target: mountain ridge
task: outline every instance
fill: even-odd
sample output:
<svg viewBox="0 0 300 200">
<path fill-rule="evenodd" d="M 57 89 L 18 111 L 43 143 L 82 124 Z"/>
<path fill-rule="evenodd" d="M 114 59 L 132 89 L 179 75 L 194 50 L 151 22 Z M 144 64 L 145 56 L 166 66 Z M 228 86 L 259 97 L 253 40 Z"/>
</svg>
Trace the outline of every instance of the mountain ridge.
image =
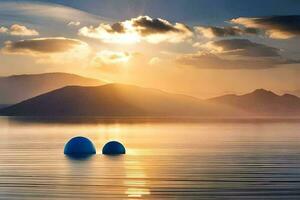
<svg viewBox="0 0 300 200">
<path fill-rule="evenodd" d="M 300 98 L 294 95 L 288 94 L 279 95 L 269 90 L 261 89 L 257 89 L 252 92 L 246 94 L 240 95 L 225 95 L 209 99 L 207 100 L 215 103 L 219 103 L 224 105 L 233 106 L 242 110 L 247 110 L 250 114 L 269 115 L 281 116 L 279 115 L 300 115 Z"/>
<path fill-rule="evenodd" d="M 33 74 L 24 74 L 18 75 L 4 76 L 0 77 L 0 104 L 14 104 L 30 98 L 65 86 L 70 85 L 78 85 L 89 86 L 100 85 L 105 84 L 105 82 L 98 80 L 85 77 L 74 74 L 65 73 L 59 72 L 51 72 L 53 73 Z"/>
<path fill-rule="evenodd" d="M 221 108 L 198 98 L 189 96 L 169 93 L 159 90 L 123 84 L 114 83 L 101 86 L 88 87 L 76 86 L 67 86 L 35 97 L 1 110 L 1 114 L 6 115 L 21 115 L 26 116 L 31 115 L 36 116 L 43 115 L 41 116 L 71 115 L 112 116 L 165 116 L 174 115 L 195 116 L 203 113 L 210 115 L 213 111 L 215 115 L 218 110 L 226 111 L 226 108 Z"/>
<path fill-rule="evenodd" d="M 86 87 L 80 86 L 68 86 L 45 93 L 0 110 L 0 114 L 12 116 L 94 116 L 113 117 L 118 116 L 122 117 L 143 116 L 155 116 L 202 117 L 277 117 L 287 117 L 300 116 L 300 98 L 291 94 L 278 95 L 269 90 L 259 89 L 243 95 L 225 95 L 205 100 L 190 96 L 170 93 L 155 89 L 117 83 Z"/>
</svg>

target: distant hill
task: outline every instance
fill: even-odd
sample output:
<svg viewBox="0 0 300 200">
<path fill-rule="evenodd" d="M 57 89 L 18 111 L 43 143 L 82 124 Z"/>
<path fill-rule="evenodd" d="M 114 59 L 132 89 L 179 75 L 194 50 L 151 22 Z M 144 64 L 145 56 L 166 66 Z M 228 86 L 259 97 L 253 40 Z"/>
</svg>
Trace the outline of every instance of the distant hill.
<svg viewBox="0 0 300 200">
<path fill-rule="evenodd" d="M 210 99 L 208 100 L 211 102 L 230 106 L 245 112 L 247 115 L 254 116 L 300 116 L 300 98 L 296 96 L 290 94 L 278 95 L 270 91 L 262 89 L 257 89 L 251 93 L 243 95 L 226 95 Z"/>
<path fill-rule="evenodd" d="M 14 104 L 30 98 L 56 89 L 70 85 L 93 86 L 104 84 L 104 82 L 98 80 L 87 78 L 72 74 L 64 73 L 44 73 L 46 74 L 41 74 L 17 75 L 5 77 L 0 77 L 0 104 Z"/>
<path fill-rule="evenodd" d="M 27 100 L 12 106 L 0 110 L 0 114 L 11 116 L 91 116 L 114 117 L 144 117 L 148 116 L 155 117 L 163 116 L 186 117 L 194 117 L 219 118 L 227 117 L 231 118 L 276 117 L 300 117 L 300 98 L 289 94 L 282 95 L 278 95 L 270 91 L 259 89 L 251 93 L 243 95 L 226 95 L 206 100 L 202 100 L 192 97 L 181 95 L 168 93 L 158 90 L 120 84 L 108 84 L 103 86 L 91 87 L 69 86 L 49 92 Z"/>
<path fill-rule="evenodd" d="M 0 109 L 10 106 L 7 104 L 0 104 Z"/>
<path fill-rule="evenodd" d="M 225 105 L 221 107 L 209 102 L 192 97 L 167 93 L 159 90 L 143 88 L 134 86 L 119 84 L 107 84 L 107 85 L 95 87 L 87 87 L 71 86 L 56 90 L 30 99 L 2 110 L 1 114 L 5 115 L 20 116 L 90 116 L 103 116 L 107 117 L 112 116 L 174 116 L 180 117 L 193 116 L 218 116 L 218 113 L 224 114 L 228 112 Z M 233 112 L 231 109 L 229 113 Z"/>
</svg>

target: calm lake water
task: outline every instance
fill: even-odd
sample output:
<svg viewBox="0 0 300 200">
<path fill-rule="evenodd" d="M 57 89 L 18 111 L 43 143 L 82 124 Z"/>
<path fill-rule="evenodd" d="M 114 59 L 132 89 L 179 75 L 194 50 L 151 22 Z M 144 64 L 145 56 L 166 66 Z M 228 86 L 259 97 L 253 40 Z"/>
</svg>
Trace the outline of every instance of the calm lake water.
<svg viewBox="0 0 300 200">
<path fill-rule="evenodd" d="M 259 199 L 300 199 L 300 123 L 280 122 L 218 122 L 201 121 L 192 123 L 186 122 L 151 122 L 134 120 L 117 122 L 96 120 L 91 123 L 70 123 L 70 121 L 64 123 L 36 122 L 28 120 L 18 120 L 6 118 L 0 118 L 0 199 L 110 199 Z M 71 137 L 79 135 L 89 137 L 94 143 L 97 148 L 97 154 L 85 160 L 74 160 L 67 157 L 63 154 L 64 145 Z M 127 154 L 123 156 L 108 157 L 100 154 L 104 143 L 111 140 L 119 140 L 127 147 Z"/>
</svg>

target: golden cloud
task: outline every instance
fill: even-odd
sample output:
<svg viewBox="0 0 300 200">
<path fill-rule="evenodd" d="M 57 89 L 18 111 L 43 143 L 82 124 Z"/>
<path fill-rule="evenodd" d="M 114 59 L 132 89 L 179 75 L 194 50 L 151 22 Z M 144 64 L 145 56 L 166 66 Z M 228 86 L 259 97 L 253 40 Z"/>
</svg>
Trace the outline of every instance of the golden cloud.
<svg viewBox="0 0 300 200">
<path fill-rule="evenodd" d="M 38 31 L 34 30 L 35 29 L 30 29 L 25 26 L 17 24 L 15 24 L 10 27 L 10 33 L 11 35 L 20 36 L 35 36 L 39 35 Z"/>
<path fill-rule="evenodd" d="M 8 28 L 2 26 L 1 28 L 0 26 L 0 33 L 7 33 L 8 32 Z"/>
<path fill-rule="evenodd" d="M 129 62 L 133 55 L 132 53 L 115 51 L 103 50 L 104 51 L 97 52 L 95 56 L 92 61 L 92 65 L 95 66 L 110 65 L 123 64 Z"/>
<path fill-rule="evenodd" d="M 104 50 L 97 53 L 95 59 L 101 61 L 102 63 L 109 64 L 114 64 L 125 63 L 129 61 L 131 57 L 131 54 L 127 52 L 122 52 L 112 51 Z"/>
<path fill-rule="evenodd" d="M 6 41 L 3 48 L 1 49 L 2 53 L 9 54 L 14 54 L 28 56 L 36 57 L 38 62 L 53 62 L 58 63 L 73 62 L 76 60 L 82 60 L 87 59 L 90 53 L 90 49 L 87 43 L 80 41 L 81 40 L 59 37 L 52 38 L 38 38 L 34 39 L 22 40 L 14 42 L 10 41 Z"/>
<path fill-rule="evenodd" d="M 78 21 L 70 21 L 68 24 L 68 26 L 79 26 L 81 23 Z"/>
<path fill-rule="evenodd" d="M 148 63 L 148 64 L 153 66 L 158 65 L 162 63 L 162 59 L 158 57 L 154 57 L 150 59 Z"/>
<path fill-rule="evenodd" d="M 246 39 L 226 39 L 228 40 L 223 40 L 213 41 L 206 43 L 202 45 L 197 44 L 199 48 L 208 52 L 216 54 L 221 54 L 229 56 L 229 55 L 243 57 L 247 57 L 245 58 L 252 57 L 280 57 L 280 49 L 262 44 L 256 43 Z"/>
<path fill-rule="evenodd" d="M 17 24 L 12 24 L 10 28 L 4 27 L 0 27 L 0 33 L 5 33 L 15 36 L 35 36 L 39 35 L 39 32 L 33 29 L 28 28 L 25 26 Z"/>
<path fill-rule="evenodd" d="M 122 22 L 118 22 L 114 24 L 106 24 L 102 23 L 97 27 L 89 26 L 91 27 L 84 27 L 79 30 L 79 34 L 88 37 L 98 39 L 104 42 L 109 43 L 137 43 L 142 41 L 146 41 L 150 43 L 159 43 L 163 42 L 178 43 L 183 41 L 193 36 L 193 33 L 188 26 L 180 23 L 171 24 L 169 21 L 162 19 L 158 18 L 154 19 L 148 16 L 139 16 L 139 17 L 128 20 Z"/>
<path fill-rule="evenodd" d="M 56 37 L 54 38 L 38 38 L 34 39 L 22 40 L 14 42 L 10 41 L 6 41 L 2 50 L 6 53 L 19 54 L 27 54 L 31 55 L 42 54 L 63 53 L 66 52 L 71 51 L 78 48 L 87 46 L 87 44 L 79 40 L 60 37 Z"/>
</svg>

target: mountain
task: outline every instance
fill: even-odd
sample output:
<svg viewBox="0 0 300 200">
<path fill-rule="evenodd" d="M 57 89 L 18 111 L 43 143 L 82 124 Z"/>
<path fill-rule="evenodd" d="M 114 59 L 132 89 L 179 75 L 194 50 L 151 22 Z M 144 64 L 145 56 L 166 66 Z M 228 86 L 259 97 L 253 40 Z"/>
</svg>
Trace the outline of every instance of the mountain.
<svg viewBox="0 0 300 200">
<path fill-rule="evenodd" d="M 229 111 L 225 106 L 219 106 L 209 102 L 192 97 L 181 95 L 167 93 L 159 90 L 143 88 L 135 86 L 119 84 L 108 84 L 103 86 L 93 87 L 68 86 L 30 99 L 4 109 L 0 112 L 2 115 L 17 116 L 103 116 L 107 117 L 114 116 L 174 116 L 178 117 L 195 116 L 218 116 L 219 113 L 224 114 L 228 113 Z M 235 111 L 230 110 L 230 114 Z"/>
<path fill-rule="evenodd" d="M 300 116 L 300 98 L 296 96 L 290 94 L 278 95 L 270 91 L 262 89 L 257 89 L 251 93 L 243 95 L 226 95 L 210 99 L 208 101 L 219 104 L 230 106 L 240 110 L 247 114 L 247 116 Z"/>
<path fill-rule="evenodd" d="M 0 104 L 0 109 L 4 108 L 9 106 L 10 105 L 4 104 Z"/>
<path fill-rule="evenodd" d="M 108 84 L 106 85 L 93 87 L 69 86 L 49 92 L 27 100 L 12 106 L 0 110 L 0 114 L 11 116 L 91 116 L 114 117 L 164 117 L 168 116 L 181 117 L 191 117 L 222 118 L 227 117 L 231 118 L 280 117 L 300 117 L 300 98 L 291 94 L 278 95 L 270 91 L 259 89 L 244 95 L 226 95 L 206 100 L 202 100 L 192 97 L 164 92 L 159 90 L 144 88 L 130 85 L 118 84 Z"/>
<path fill-rule="evenodd" d="M 32 97 L 66 86 L 71 85 L 94 86 L 104 84 L 104 82 L 98 80 L 87 78 L 72 74 L 62 73 L 44 73 L 46 74 L 22 75 L 17 75 L 5 77 L 0 77 L 0 104 L 14 104 Z"/>
</svg>

